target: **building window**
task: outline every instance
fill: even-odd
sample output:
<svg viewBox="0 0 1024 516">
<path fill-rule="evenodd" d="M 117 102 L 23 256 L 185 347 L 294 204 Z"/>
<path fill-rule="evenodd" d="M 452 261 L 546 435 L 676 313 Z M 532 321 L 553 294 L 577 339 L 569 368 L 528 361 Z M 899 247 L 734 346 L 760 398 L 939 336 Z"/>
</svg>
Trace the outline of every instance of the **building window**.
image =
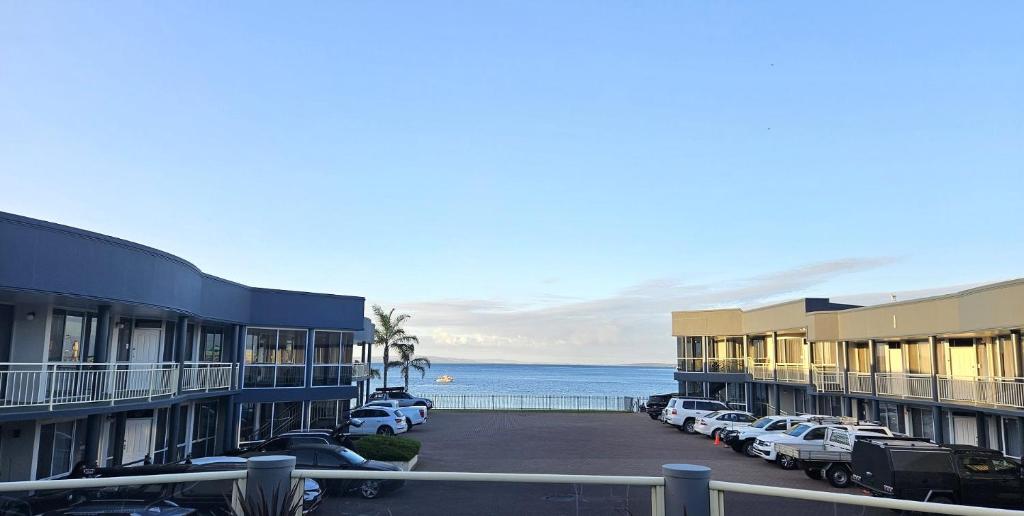
<svg viewBox="0 0 1024 516">
<path fill-rule="evenodd" d="M 67 475 L 75 464 L 81 459 L 85 439 L 84 422 L 80 425 L 81 420 L 45 424 L 40 426 L 38 453 L 35 478 L 39 480 L 57 478 Z"/>
<path fill-rule="evenodd" d="M 1006 455 L 1014 457 L 1022 457 L 1022 442 L 1021 427 L 1019 419 L 1004 417 L 1002 419 L 1004 451 Z"/>
<path fill-rule="evenodd" d="M 206 457 L 215 454 L 215 449 L 217 418 L 217 401 L 198 403 L 194 405 L 193 424 L 191 451 L 190 455 L 194 458 Z"/>
<path fill-rule="evenodd" d="M 307 332 L 302 330 L 251 328 L 247 330 L 245 356 L 245 380 L 244 387 L 295 387 L 304 385 L 305 355 Z"/>
<path fill-rule="evenodd" d="M 241 409 L 239 442 L 245 443 L 263 440 L 285 432 L 301 429 L 303 420 L 302 401 L 295 402 L 259 403 L 241 403 Z"/>
<path fill-rule="evenodd" d="M 223 360 L 224 340 L 224 329 L 220 327 L 210 327 L 205 325 L 201 327 L 199 339 L 195 356 L 197 361 L 208 362 L 220 362 Z"/>
<path fill-rule="evenodd" d="M 78 312 L 69 312 L 57 309 L 53 311 L 53 315 L 48 355 L 48 362 L 79 362 L 84 361 L 87 355 L 92 356 L 92 344 L 95 340 L 97 317 Z"/>
<path fill-rule="evenodd" d="M 352 350 L 353 336 L 351 332 L 323 331 L 318 330 L 314 334 L 313 386 L 327 386 L 348 385 L 351 381 L 351 368 L 345 366 L 352 362 Z"/>
</svg>

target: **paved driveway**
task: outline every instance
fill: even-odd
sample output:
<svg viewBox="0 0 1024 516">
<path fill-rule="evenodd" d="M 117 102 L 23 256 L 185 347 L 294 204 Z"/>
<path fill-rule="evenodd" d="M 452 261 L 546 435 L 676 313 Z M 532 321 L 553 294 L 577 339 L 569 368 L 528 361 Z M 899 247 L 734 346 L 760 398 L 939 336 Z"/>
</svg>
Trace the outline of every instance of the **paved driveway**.
<svg viewBox="0 0 1024 516">
<path fill-rule="evenodd" d="M 639 414 L 587 413 L 452 412 L 433 411 L 428 422 L 405 435 L 423 442 L 418 471 L 448 471 L 661 476 L 661 464 L 672 463 L 700 464 L 712 468 L 716 480 L 833 491 L 857 494 L 855 489 L 837 490 L 822 481 L 809 480 L 801 471 L 784 471 L 759 459 L 748 458 L 699 435 L 687 435 Z M 646 515 L 651 513 L 648 487 L 484 484 L 446 482 L 409 482 L 403 489 L 374 501 L 351 496 L 326 500 L 321 514 L 356 515 Z M 742 495 L 727 495 L 726 504 L 728 515 L 767 516 L 765 510 L 785 516 L 886 514 L 890 512 Z"/>
</svg>

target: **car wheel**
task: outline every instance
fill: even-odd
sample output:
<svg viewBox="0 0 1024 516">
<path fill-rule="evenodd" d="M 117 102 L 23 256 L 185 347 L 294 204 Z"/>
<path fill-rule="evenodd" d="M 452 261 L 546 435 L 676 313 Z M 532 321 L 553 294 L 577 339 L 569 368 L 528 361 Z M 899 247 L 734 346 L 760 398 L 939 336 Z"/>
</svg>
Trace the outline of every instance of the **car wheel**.
<svg viewBox="0 0 1024 516">
<path fill-rule="evenodd" d="M 379 435 L 394 435 L 394 430 L 389 426 L 384 425 L 386 426 L 383 426 L 379 427 L 376 433 Z"/>
<path fill-rule="evenodd" d="M 358 490 L 360 496 L 366 499 L 372 499 L 378 497 L 381 491 L 381 484 L 379 480 L 365 480 L 359 485 Z"/>
<path fill-rule="evenodd" d="M 684 422 L 684 424 L 682 428 L 685 433 L 692 434 L 695 432 L 694 428 L 695 424 L 695 420 L 689 419 Z"/>
<path fill-rule="evenodd" d="M 755 442 L 752 440 L 746 440 L 742 446 L 742 450 L 744 454 L 750 457 L 756 457 L 758 456 L 755 452 L 753 447 Z"/>
<path fill-rule="evenodd" d="M 795 458 L 784 454 L 779 454 L 776 460 L 778 464 L 782 469 L 787 470 L 792 470 L 797 468 L 797 462 Z"/>
<path fill-rule="evenodd" d="M 848 468 L 844 465 L 832 465 L 826 472 L 826 477 L 831 485 L 838 488 L 846 488 L 850 483 L 850 476 Z"/>
<path fill-rule="evenodd" d="M 655 414 L 648 414 L 651 419 L 653 420 L 657 420 L 658 418 L 659 417 Z"/>
<path fill-rule="evenodd" d="M 804 469 L 806 476 L 812 479 L 819 480 L 821 479 L 821 468 L 809 468 Z"/>
</svg>

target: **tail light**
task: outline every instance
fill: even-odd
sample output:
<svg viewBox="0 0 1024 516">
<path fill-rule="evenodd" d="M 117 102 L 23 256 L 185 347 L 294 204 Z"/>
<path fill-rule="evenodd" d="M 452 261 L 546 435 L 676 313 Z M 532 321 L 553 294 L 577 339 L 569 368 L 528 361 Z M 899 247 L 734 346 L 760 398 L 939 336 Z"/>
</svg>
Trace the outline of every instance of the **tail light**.
<svg viewBox="0 0 1024 516">
<path fill-rule="evenodd" d="M 400 424 L 401 423 L 405 420 L 404 419 L 403 417 L 396 417 L 395 422 Z"/>
<path fill-rule="evenodd" d="M 676 409 L 672 409 L 671 412 L 672 415 L 677 415 L 677 411 Z"/>
<path fill-rule="evenodd" d="M 424 409 L 420 409 L 419 412 L 421 417 L 425 417 L 426 416 L 425 411 Z"/>
</svg>

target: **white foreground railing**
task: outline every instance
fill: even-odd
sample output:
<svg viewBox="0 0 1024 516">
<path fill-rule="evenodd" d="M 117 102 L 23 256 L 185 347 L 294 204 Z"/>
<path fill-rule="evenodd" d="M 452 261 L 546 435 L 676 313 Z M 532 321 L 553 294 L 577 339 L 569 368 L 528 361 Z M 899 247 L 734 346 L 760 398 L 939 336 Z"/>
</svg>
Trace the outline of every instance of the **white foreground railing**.
<svg viewBox="0 0 1024 516">
<path fill-rule="evenodd" d="M 842 373 L 835 365 L 812 365 L 812 382 L 815 386 L 816 390 L 820 392 L 843 392 Z"/>
<path fill-rule="evenodd" d="M 869 394 L 873 392 L 873 385 L 871 373 L 851 372 L 847 372 L 848 389 L 850 393 L 864 393 Z"/>
<path fill-rule="evenodd" d="M 800 363 L 777 363 L 775 368 L 778 381 L 782 382 L 797 383 L 809 383 L 808 365 Z"/>
<path fill-rule="evenodd" d="M 119 401 L 137 399 L 149 399 L 173 394 L 177 391 L 178 368 L 176 363 L 57 363 L 0 363 L 0 408 L 15 407 L 48 406 L 51 410 L 60 405 L 87 403 L 115 403 Z"/>
<path fill-rule="evenodd" d="M 182 391 L 205 391 L 227 389 L 232 388 L 234 381 L 236 368 L 234 364 L 225 362 L 187 362 L 182 370 Z"/>
<path fill-rule="evenodd" d="M 237 489 L 236 493 L 246 496 L 250 492 L 262 492 L 260 496 L 271 497 L 275 489 L 289 489 L 287 479 L 299 480 L 309 478 L 320 480 L 390 480 L 440 482 L 479 482 L 509 484 L 618 485 L 649 487 L 652 516 L 678 516 L 697 513 L 725 516 L 726 493 L 730 493 L 811 501 L 815 502 L 959 516 L 1022 516 L 1024 512 L 980 507 L 931 503 L 847 494 L 707 480 L 680 485 L 678 478 L 654 476 L 621 476 L 404 471 L 338 470 L 305 470 L 285 465 L 276 467 L 273 472 L 260 467 L 261 476 L 247 480 L 256 484 L 253 489 Z M 0 483 L 0 493 L 20 493 L 50 490 L 92 489 L 123 486 L 190 483 L 229 480 L 239 481 L 248 478 L 248 470 L 225 471 L 56 480 L 9 482 Z M 670 481 L 676 490 L 693 488 L 692 492 L 675 492 L 676 502 L 672 506 L 666 503 L 666 487 Z M 271 488 L 264 492 L 261 487 Z"/>
<path fill-rule="evenodd" d="M 1019 511 L 970 506 L 943 504 L 828 492 L 717 481 L 710 481 L 709 486 L 711 493 L 711 516 L 725 516 L 725 493 L 734 493 L 769 497 L 794 499 L 836 504 L 887 509 L 895 511 L 914 512 L 960 516 L 1022 516 L 1024 512 Z M 819 513 L 826 514 L 825 510 Z"/>
<path fill-rule="evenodd" d="M 1005 378 L 957 376 L 937 376 L 939 396 L 940 400 L 958 403 L 977 404 L 983 404 L 1017 408 L 1024 408 L 1024 379 L 1018 378 Z"/>
<path fill-rule="evenodd" d="M 933 376 L 929 374 L 901 373 L 876 373 L 875 378 L 877 394 L 883 396 L 906 398 L 920 398 L 927 399 L 932 397 L 932 382 Z"/>
</svg>

